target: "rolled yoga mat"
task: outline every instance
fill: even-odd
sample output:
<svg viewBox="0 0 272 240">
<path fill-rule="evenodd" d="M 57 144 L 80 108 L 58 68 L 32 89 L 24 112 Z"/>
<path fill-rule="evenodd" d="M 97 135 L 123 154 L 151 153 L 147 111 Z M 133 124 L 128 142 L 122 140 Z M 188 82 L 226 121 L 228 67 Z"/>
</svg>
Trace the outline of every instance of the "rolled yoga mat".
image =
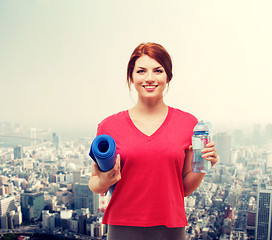
<svg viewBox="0 0 272 240">
<path fill-rule="evenodd" d="M 98 135 L 93 141 L 91 145 L 89 156 L 96 162 L 98 166 L 101 171 L 106 172 L 110 170 L 114 167 L 117 154 L 116 153 L 116 144 L 114 140 L 111 136 L 104 134 L 100 135 Z M 114 189 L 116 184 L 115 184 L 110 187 L 109 191 L 112 196 L 112 194 Z"/>
</svg>

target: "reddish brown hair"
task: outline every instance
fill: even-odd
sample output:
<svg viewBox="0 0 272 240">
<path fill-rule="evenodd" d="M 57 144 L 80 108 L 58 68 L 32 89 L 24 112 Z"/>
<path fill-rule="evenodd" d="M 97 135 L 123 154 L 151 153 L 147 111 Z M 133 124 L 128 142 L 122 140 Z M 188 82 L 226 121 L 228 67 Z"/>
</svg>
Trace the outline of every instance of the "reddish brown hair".
<svg viewBox="0 0 272 240">
<path fill-rule="evenodd" d="M 146 55 L 152 58 L 162 65 L 167 75 L 169 82 L 172 78 L 172 63 L 171 58 L 169 54 L 165 49 L 164 47 L 159 44 L 155 43 L 149 43 L 151 42 L 147 43 L 143 43 L 136 47 L 132 54 L 128 63 L 127 70 L 127 82 L 129 86 L 130 87 L 132 76 L 132 75 L 135 65 L 136 60 L 140 57 L 144 55 Z"/>
</svg>

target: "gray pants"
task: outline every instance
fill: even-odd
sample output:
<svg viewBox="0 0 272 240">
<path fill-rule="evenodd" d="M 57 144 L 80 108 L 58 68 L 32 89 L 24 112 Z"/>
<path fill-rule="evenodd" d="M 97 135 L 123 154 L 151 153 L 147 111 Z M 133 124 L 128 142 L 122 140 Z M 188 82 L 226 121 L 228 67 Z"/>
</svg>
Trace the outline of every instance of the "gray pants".
<svg viewBox="0 0 272 240">
<path fill-rule="evenodd" d="M 185 240 L 186 238 L 185 227 L 175 228 L 168 228 L 165 226 L 145 227 L 141 227 L 121 226 L 109 225 L 108 228 L 108 236 L 107 240 Z"/>
</svg>

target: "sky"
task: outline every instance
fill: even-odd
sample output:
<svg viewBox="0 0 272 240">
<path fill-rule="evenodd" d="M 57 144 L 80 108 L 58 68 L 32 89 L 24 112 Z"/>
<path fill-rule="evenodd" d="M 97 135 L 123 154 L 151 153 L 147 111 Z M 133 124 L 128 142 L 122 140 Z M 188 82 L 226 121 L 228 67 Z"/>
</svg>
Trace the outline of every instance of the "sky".
<svg viewBox="0 0 272 240">
<path fill-rule="evenodd" d="M 170 83 L 169 90 L 165 97 L 166 104 L 191 113 L 198 118 L 216 124 L 227 125 L 259 123 L 272 123 L 271 98 L 272 82 L 272 14 L 272 2 L 268 0 L 204 0 L 187 1 L 183 0 L 122 0 L 0 0 L 0 121 L 17 122 L 39 128 L 50 128 L 56 131 L 81 132 L 87 135 L 96 130 L 97 124 L 104 118 L 110 115 L 133 107 L 137 100 L 135 91 L 129 92 L 126 81 L 126 69 L 129 58 L 135 47 L 142 42 L 156 42 L 164 46 L 171 56 L 173 63 L 173 78 Z"/>
</svg>

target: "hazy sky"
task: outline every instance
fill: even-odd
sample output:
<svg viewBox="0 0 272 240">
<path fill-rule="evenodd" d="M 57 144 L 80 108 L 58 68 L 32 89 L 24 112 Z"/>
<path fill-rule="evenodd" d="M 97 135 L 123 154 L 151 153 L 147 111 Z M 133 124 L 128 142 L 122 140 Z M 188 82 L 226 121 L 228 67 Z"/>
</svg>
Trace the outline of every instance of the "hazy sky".
<svg viewBox="0 0 272 240">
<path fill-rule="evenodd" d="M 173 61 L 173 79 L 166 97 L 166 104 L 189 112 L 202 119 L 216 123 L 225 122 L 229 124 L 263 122 L 272 122 L 271 98 L 272 84 L 272 0 L 231 0 L 227 1 L 219 0 L 172 0 L 163 1 L 159 0 L 47 0 L 0 0 L 0 100 L 1 104 L 0 121 L 20 122 L 38 127 L 50 127 L 57 130 L 61 128 L 75 131 L 92 129 L 106 116 L 131 107 L 136 103 L 135 93 L 130 96 L 126 83 L 126 66 L 133 49 L 142 42 L 156 42 L 161 44 L 169 51 Z"/>
</svg>

